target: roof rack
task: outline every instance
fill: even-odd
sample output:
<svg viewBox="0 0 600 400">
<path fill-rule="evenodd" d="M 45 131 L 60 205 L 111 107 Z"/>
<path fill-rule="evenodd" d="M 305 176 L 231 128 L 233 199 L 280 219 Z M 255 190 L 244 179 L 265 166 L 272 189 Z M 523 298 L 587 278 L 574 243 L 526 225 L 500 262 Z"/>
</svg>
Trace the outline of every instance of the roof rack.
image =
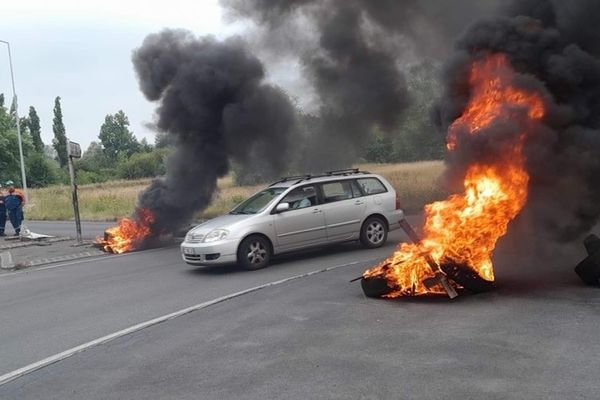
<svg viewBox="0 0 600 400">
<path fill-rule="evenodd" d="M 360 173 L 360 172 L 359 168 L 350 168 L 348 169 L 344 169 L 328 171 L 324 174 L 329 175 L 343 175 Z"/>
<path fill-rule="evenodd" d="M 270 184 L 269 186 L 275 185 L 279 183 L 297 180 L 294 185 L 303 181 L 312 179 L 317 178 L 332 176 L 344 176 L 356 174 L 371 174 L 367 171 L 360 171 L 359 168 L 351 168 L 349 169 L 344 169 L 328 171 L 324 173 L 313 175 L 309 174 L 285 177 L 283 177 L 279 180 Z"/>
<path fill-rule="evenodd" d="M 284 177 L 270 184 L 269 187 L 279 183 L 295 180 L 301 181 L 305 179 L 310 179 L 312 175 L 308 174 L 304 174 L 306 175 L 301 175 Z"/>
</svg>

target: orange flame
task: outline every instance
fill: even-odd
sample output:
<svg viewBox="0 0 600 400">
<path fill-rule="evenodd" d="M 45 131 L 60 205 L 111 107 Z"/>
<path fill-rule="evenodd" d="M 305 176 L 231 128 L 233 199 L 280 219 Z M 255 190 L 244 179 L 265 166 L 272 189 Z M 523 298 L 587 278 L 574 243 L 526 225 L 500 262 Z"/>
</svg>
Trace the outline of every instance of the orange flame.
<svg viewBox="0 0 600 400">
<path fill-rule="evenodd" d="M 119 254 L 137 249 L 144 240 L 152 233 L 151 226 L 154 222 L 155 218 L 153 213 L 147 209 L 138 209 L 136 212 L 136 219 L 124 218 L 119 221 L 117 226 L 107 229 L 106 234 L 107 239 L 101 238 L 97 238 L 97 243 L 101 245 L 105 251 Z"/>
<path fill-rule="evenodd" d="M 529 122 L 541 119 L 545 113 L 543 99 L 539 94 L 515 87 L 512 82 L 514 72 L 505 56 L 501 54 L 495 54 L 473 64 L 470 75 L 471 97 L 463 114 L 450 125 L 447 137 L 447 146 L 450 151 L 457 149 L 459 136 L 465 134 L 475 135 L 499 119 L 519 120 L 521 132 L 511 149 L 502 155 L 491 164 L 476 163 L 468 167 L 464 180 L 464 194 L 450 196 L 447 200 L 433 203 L 425 207 L 426 220 L 424 225 L 422 246 L 404 243 L 391 257 L 363 274 L 365 278 L 383 276 L 396 290 L 387 297 L 444 293 L 440 284 L 427 289 L 422 280 L 435 276 L 422 255 L 429 254 L 439 264 L 453 263 L 468 266 L 484 279 L 494 281 L 494 274 L 491 256 L 498 239 L 506 233 L 509 222 L 517 216 L 526 203 L 529 177 L 525 169 L 525 158 L 523 154 L 523 146 Z"/>
</svg>

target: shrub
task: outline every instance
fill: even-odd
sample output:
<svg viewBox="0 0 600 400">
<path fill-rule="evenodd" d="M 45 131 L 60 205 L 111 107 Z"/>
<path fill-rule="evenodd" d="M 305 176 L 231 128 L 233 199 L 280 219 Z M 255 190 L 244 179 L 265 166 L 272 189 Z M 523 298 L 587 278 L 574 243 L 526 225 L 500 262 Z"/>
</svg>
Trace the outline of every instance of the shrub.
<svg viewBox="0 0 600 400">
<path fill-rule="evenodd" d="M 159 150 L 148 153 L 135 153 L 128 159 L 118 164 L 118 177 L 125 179 L 135 179 L 158 176 L 165 174 L 165 163 L 166 151 L 162 150 Z"/>
<path fill-rule="evenodd" d="M 81 185 L 106 182 L 115 176 L 115 170 L 110 170 L 112 174 L 106 172 L 106 170 L 98 172 L 82 170 L 77 172 L 77 183 Z"/>
</svg>

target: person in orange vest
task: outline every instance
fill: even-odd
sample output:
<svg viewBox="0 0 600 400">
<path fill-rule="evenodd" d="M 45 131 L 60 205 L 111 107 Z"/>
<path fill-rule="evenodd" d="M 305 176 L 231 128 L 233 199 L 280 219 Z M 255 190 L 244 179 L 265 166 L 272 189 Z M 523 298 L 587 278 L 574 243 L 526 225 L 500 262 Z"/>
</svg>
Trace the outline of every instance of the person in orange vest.
<svg viewBox="0 0 600 400">
<path fill-rule="evenodd" d="M 5 228 L 7 216 L 6 213 L 6 208 L 4 202 L 4 191 L 2 186 L 0 183 L 0 237 L 2 236 L 6 236 L 5 233 Z"/>
<path fill-rule="evenodd" d="M 20 190 L 15 189 L 13 181 L 6 182 L 6 186 L 8 186 L 8 195 L 4 196 L 4 203 L 11 223 L 15 231 L 15 236 L 19 236 L 21 229 L 21 225 L 24 219 L 23 206 L 25 202 L 25 198 L 23 194 Z"/>
</svg>

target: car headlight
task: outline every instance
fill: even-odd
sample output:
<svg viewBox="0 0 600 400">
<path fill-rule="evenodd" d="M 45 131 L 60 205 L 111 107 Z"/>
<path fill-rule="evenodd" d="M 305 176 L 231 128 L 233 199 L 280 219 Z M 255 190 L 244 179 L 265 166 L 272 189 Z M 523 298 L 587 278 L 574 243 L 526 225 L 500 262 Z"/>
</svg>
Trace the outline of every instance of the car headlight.
<svg viewBox="0 0 600 400">
<path fill-rule="evenodd" d="M 224 229 L 215 229 L 207 234 L 203 241 L 204 243 L 208 243 L 218 241 L 225 239 L 228 235 L 229 233 L 230 232 Z"/>
<path fill-rule="evenodd" d="M 188 232 L 185 238 L 186 241 L 201 241 L 204 237 L 204 235 L 200 233 L 192 232 Z"/>
</svg>

